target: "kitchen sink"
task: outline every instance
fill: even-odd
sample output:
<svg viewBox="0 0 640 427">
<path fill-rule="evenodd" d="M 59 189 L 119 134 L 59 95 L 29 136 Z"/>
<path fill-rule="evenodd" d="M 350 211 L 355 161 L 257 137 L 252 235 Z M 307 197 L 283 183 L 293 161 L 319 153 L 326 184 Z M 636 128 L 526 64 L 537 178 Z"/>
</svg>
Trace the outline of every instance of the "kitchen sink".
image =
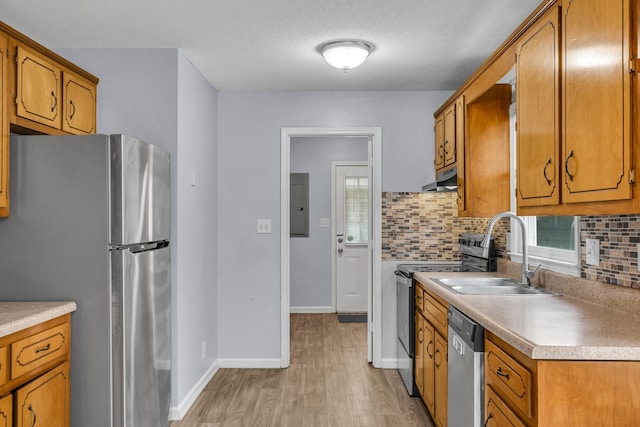
<svg viewBox="0 0 640 427">
<path fill-rule="evenodd" d="M 555 293 L 535 287 L 526 287 L 514 280 L 509 278 L 481 277 L 457 277 L 455 278 L 448 278 L 432 279 L 433 281 L 454 293 L 472 295 L 546 295 L 559 296 L 560 294 Z"/>
</svg>

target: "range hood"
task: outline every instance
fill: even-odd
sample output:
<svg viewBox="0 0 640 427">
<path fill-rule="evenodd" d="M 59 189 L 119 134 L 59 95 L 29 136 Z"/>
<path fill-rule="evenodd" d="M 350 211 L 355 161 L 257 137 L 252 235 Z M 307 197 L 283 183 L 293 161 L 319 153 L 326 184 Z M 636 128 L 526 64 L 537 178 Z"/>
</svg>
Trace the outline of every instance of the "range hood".
<svg viewBox="0 0 640 427">
<path fill-rule="evenodd" d="M 435 192 L 448 192 L 457 191 L 457 166 L 450 169 L 436 173 L 436 178 L 435 182 L 427 184 L 422 187 L 422 191 Z"/>
</svg>

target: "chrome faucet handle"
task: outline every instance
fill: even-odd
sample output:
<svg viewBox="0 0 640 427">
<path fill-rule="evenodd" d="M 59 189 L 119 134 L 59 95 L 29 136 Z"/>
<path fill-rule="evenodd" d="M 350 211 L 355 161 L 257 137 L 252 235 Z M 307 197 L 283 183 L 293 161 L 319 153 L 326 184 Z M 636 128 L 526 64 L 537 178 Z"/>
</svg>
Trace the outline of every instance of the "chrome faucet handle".
<svg viewBox="0 0 640 427">
<path fill-rule="evenodd" d="M 534 269 L 533 271 L 528 271 L 526 274 L 528 279 L 530 280 L 534 278 L 537 271 L 541 266 L 541 264 L 538 264 Z"/>
</svg>

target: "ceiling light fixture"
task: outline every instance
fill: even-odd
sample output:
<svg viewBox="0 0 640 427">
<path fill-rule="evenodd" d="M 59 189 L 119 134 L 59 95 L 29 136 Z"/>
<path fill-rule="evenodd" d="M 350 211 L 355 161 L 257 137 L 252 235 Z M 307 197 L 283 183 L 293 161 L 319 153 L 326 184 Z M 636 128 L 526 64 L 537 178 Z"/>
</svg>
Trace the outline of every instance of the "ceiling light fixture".
<svg viewBox="0 0 640 427">
<path fill-rule="evenodd" d="M 346 71 L 361 65 L 373 50 L 373 45 L 365 42 L 352 40 L 345 40 L 326 43 L 320 46 L 319 51 L 330 66 Z"/>
</svg>

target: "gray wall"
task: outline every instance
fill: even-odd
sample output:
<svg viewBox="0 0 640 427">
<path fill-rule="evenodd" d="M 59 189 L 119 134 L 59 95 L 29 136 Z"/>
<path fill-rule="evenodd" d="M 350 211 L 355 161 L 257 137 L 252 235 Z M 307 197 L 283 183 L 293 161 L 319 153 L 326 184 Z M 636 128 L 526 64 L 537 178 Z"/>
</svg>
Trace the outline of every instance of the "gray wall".
<svg viewBox="0 0 640 427">
<path fill-rule="evenodd" d="M 218 138 L 218 236 L 220 243 L 218 262 L 219 358 L 224 359 L 239 359 L 272 362 L 280 358 L 280 133 L 282 127 L 317 127 L 382 126 L 382 191 L 418 191 L 423 183 L 433 178 L 433 113 L 452 93 L 447 91 L 436 92 L 341 92 L 219 93 Z M 395 291 L 392 298 L 385 298 L 387 284 L 383 283 L 383 324 L 395 316 Z M 395 336 L 387 332 L 383 337 L 383 358 L 395 359 Z M 257 218 L 272 218 L 272 234 L 256 234 Z"/>
<path fill-rule="evenodd" d="M 217 166 L 216 140 L 217 126 L 217 93 L 177 49 L 60 49 L 60 54 L 99 77 L 97 122 L 99 133 L 126 133 L 164 147 L 170 151 L 172 163 L 172 329 L 173 341 L 172 406 L 179 411 L 188 404 L 200 381 L 211 367 L 217 354 L 217 315 L 216 310 L 217 244 L 216 224 Z M 206 341 L 208 346 L 206 359 L 201 357 L 201 344 Z M 191 186 L 192 171 L 196 172 L 196 187 Z"/>
<path fill-rule="evenodd" d="M 298 137 L 291 140 L 290 153 L 290 166 L 291 172 L 309 173 L 309 237 L 292 237 L 290 243 L 290 304 L 293 312 L 302 310 L 307 312 L 328 311 L 331 306 L 331 238 L 331 228 L 320 228 L 320 218 L 331 218 L 331 161 L 368 161 L 368 138 L 325 137 L 305 138 Z"/>
</svg>

